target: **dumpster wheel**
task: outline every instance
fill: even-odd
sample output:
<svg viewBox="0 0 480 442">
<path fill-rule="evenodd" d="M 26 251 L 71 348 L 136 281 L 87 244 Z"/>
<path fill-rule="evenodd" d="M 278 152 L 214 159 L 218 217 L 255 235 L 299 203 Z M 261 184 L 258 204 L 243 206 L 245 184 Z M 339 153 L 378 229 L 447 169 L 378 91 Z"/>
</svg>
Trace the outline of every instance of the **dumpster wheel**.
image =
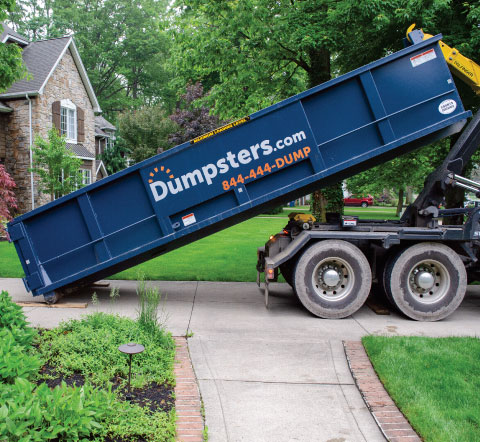
<svg viewBox="0 0 480 442">
<path fill-rule="evenodd" d="M 58 291 L 54 291 L 43 295 L 44 297 L 45 302 L 50 305 L 56 304 L 63 296 L 63 293 Z"/>
<path fill-rule="evenodd" d="M 326 240 L 316 243 L 307 249 L 300 258 L 297 264 L 294 277 L 296 293 L 302 304 L 312 313 L 320 318 L 336 319 L 343 318 L 353 314 L 363 305 L 369 294 L 372 280 L 371 271 L 368 261 L 360 249 L 351 243 L 340 240 Z"/>
<path fill-rule="evenodd" d="M 445 244 L 430 242 L 422 242 L 414 245 L 404 250 L 388 263 L 385 270 L 384 283 L 387 295 L 398 310 L 410 318 L 419 321 L 435 321 L 443 319 L 455 311 L 462 301 L 465 295 L 467 283 L 467 277 L 464 265 L 458 254 Z"/>
</svg>

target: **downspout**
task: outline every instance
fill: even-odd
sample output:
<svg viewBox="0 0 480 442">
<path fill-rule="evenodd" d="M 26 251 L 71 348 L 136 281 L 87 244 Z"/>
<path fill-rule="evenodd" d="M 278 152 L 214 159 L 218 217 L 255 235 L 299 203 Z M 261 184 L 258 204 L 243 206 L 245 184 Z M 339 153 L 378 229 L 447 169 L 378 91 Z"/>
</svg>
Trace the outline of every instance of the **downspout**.
<svg viewBox="0 0 480 442">
<path fill-rule="evenodd" d="M 32 148 L 33 144 L 32 121 L 32 105 L 31 100 L 28 95 L 27 93 L 26 96 L 27 101 L 28 99 L 29 105 L 29 141 L 30 163 L 30 167 L 31 171 L 30 173 L 31 195 L 31 201 L 32 209 L 33 211 L 35 207 L 34 198 L 34 186 L 33 163 L 33 155 Z"/>
</svg>

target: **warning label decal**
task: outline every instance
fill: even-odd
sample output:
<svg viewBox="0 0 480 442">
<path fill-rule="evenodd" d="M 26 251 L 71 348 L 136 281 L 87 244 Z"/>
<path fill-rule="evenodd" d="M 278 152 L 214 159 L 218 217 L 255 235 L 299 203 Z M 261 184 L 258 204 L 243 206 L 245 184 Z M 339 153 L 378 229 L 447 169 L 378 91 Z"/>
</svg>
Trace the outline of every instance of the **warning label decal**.
<svg viewBox="0 0 480 442">
<path fill-rule="evenodd" d="M 424 63 L 434 59 L 437 57 L 434 49 L 429 50 L 410 58 L 413 67 L 416 67 Z"/>
<path fill-rule="evenodd" d="M 195 223 L 196 221 L 194 214 L 195 213 L 190 213 L 190 214 L 183 216 L 182 219 L 184 226 L 188 226 Z"/>
</svg>

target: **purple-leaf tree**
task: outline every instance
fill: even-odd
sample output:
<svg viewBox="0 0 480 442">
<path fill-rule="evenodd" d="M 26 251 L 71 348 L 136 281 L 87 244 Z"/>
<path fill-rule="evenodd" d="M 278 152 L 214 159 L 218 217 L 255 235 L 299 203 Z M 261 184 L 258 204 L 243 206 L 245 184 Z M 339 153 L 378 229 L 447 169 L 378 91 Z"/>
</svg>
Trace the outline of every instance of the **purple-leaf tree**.
<svg viewBox="0 0 480 442">
<path fill-rule="evenodd" d="M 186 89 L 186 93 L 181 96 L 181 99 L 174 113 L 170 116 L 171 120 L 179 125 L 180 129 L 169 137 L 169 141 L 174 145 L 178 145 L 219 127 L 222 123 L 217 116 L 210 114 L 210 109 L 204 106 L 194 104 L 204 96 L 203 86 L 199 81 L 194 84 L 187 84 Z"/>
<path fill-rule="evenodd" d="M 5 229 L 4 225 L 12 219 L 12 210 L 17 209 L 17 201 L 13 190 L 16 186 L 14 181 L 5 169 L 4 165 L 0 165 L 0 234 L 4 233 Z"/>
</svg>

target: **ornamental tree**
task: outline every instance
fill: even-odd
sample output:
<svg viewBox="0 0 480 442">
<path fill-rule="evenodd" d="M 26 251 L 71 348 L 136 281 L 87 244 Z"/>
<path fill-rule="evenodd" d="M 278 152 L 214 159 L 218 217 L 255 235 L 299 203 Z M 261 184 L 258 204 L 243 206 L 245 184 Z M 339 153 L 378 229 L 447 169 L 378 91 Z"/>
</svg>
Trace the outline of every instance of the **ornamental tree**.
<svg viewBox="0 0 480 442">
<path fill-rule="evenodd" d="M 0 165 L 0 234 L 4 229 L 4 224 L 12 219 L 12 211 L 17 208 L 17 201 L 13 190 L 16 186 L 14 181 L 5 169 L 4 165 Z"/>
<path fill-rule="evenodd" d="M 35 138 L 35 146 L 32 147 L 33 153 L 33 168 L 30 170 L 39 175 L 40 179 L 39 188 L 41 193 L 50 195 L 52 201 L 73 191 L 82 186 L 82 177 L 80 167 L 82 164 L 82 160 L 76 157 L 71 151 L 67 150 L 66 145 L 65 137 L 59 135 L 57 129 L 53 128 L 48 133 L 48 138 L 44 139 L 37 135 Z"/>
<path fill-rule="evenodd" d="M 169 118 L 179 126 L 179 130 L 174 133 L 169 137 L 169 141 L 174 145 L 180 144 L 217 128 L 222 125 L 222 121 L 216 116 L 210 114 L 210 108 L 203 105 L 199 104 L 200 100 L 205 97 L 203 86 L 199 81 L 194 84 L 188 83 L 186 87 L 186 92 L 181 97 L 180 102 L 172 115 Z"/>
</svg>

